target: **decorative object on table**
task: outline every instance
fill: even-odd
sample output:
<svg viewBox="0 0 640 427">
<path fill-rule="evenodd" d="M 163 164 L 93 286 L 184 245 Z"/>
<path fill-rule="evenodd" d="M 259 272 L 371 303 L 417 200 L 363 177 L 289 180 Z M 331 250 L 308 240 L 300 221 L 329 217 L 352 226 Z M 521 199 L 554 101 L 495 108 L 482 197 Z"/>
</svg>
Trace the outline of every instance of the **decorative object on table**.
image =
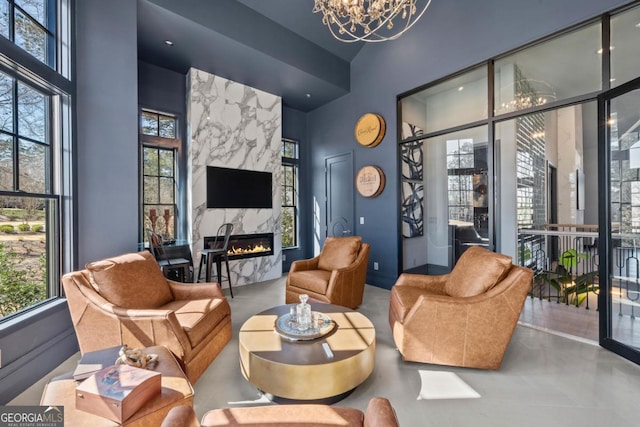
<svg viewBox="0 0 640 427">
<path fill-rule="evenodd" d="M 116 346 L 94 351 L 87 352 L 82 355 L 74 372 L 73 375 L 74 380 L 79 381 L 84 379 L 96 372 L 107 367 L 112 366 L 116 363 L 120 356 L 120 352 L 127 347 L 123 345 Z"/>
<path fill-rule="evenodd" d="M 384 119 L 381 115 L 373 113 L 366 113 L 357 121 L 354 132 L 357 142 L 361 145 L 367 147 L 372 148 L 380 144 L 386 133 L 386 124 Z"/>
<path fill-rule="evenodd" d="M 360 169 L 356 177 L 356 188 L 359 194 L 365 197 L 377 197 L 384 190 L 386 179 L 383 171 L 378 166 L 365 166 Z"/>
<path fill-rule="evenodd" d="M 104 417 L 121 424 L 130 417 L 148 401 L 161 392 L 161 373 L 124 365 L 115 365 L 101 370 L 93 374 L 79 384 L 76 389 L 76 408 L 97 415 Z"/>
<path fill-rule="evenodd" d="M 164 234 L 165 239 L 170 239 L 169 228 L 169 221 L 171 217 L 171 214 L 169 209 L 166 209 L 165 208 L 163 217 L 165 221 L 165 236 Z"/>
<path fill-rule="evenodd" d="M 296 311 L 297 305 L 292 305 L 293 311 L 279 316 L 274 325 L 275 331 L 283 338 L 293 341 L 298 341 L 313 340 L 324 336 L 333 331 L 336 325 L 326 314 L 315 311 L 310 312 L 311 323 L 306 329 L 300 329 L 297 320 Z"/>
<path fill-rule="evenodd" d="M 147 354 L 143 349 L 133 349 L 123 346 L 119 351 L 117 361 L 116 359 L 116 364 L 122 364 L 134 367 L 153 370 L 157 362 L 158 356 L 157 354 Z"/>
<path fill-rule="evenodd" d="M 315 0 L 314 4 L 313 13 L 322 13 L 322 23 L 329 28 L 332 35 L 339 41 L 350 43 L 359 41 L 368 42 L 379 42 L 396 39 L 413 26 L 425 12 L 432 0 Z"/>
<path fill-rule="evenodd" d="M 305 331 L 311 327 L 311 306 L 307 303 L 308 299 L 308 294 L 303 294 L 299 296 L 300 302 L 296 307 L 296 328 L 300 331 Z"/>
<path fill-rule="evenodd" d="M 154 232 L 156 231 L 156 225 L 158 217 L 157 216 L 156 209 L 150 209 L 149 218 L 150 216 L 151 227 Z"/>
</svg>

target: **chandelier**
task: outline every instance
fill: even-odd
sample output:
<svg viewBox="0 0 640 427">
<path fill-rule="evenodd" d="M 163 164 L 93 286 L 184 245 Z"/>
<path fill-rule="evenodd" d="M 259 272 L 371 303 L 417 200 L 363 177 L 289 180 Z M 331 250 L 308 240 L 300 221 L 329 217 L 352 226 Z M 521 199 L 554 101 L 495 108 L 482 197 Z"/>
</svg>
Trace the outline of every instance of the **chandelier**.
<svg viewBox="0 0 640 427">
<path fill-rule="evenodd" d="M 396 39 L 411 27 L 424 13 L 430 4 L 432 0 L 315 0 L 313 13 L 321 12 L 323 16 L 322 21 L 330 30 L 333 36 L 338 40 L 349 43 L 358 41 L 371 42 L 378 42 Z"/>
</svg>

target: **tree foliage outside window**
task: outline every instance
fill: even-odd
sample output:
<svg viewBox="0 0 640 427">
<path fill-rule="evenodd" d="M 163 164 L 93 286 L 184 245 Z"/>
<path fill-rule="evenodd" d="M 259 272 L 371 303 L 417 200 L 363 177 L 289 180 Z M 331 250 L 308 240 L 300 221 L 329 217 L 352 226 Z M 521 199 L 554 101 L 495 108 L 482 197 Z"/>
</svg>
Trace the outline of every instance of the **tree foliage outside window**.
<svg viewBox="0 0 640 427">
<path fill-rule="evenodd" d="M 0 34 L 12 41 L 18 46 L 42 62 L 53 68 L 55 67 L 55 13 L 56 1 L 52 0 L 0 0 Z"/>
<path fill-rule="evenodd" d="M 298 143 L 295 141 L 283 139 L 282 144 L 282 210 L 281 214 L 282 222 L 282 247 L 285 248 L 297 246 L 298 225 L 298 213 L 297 209 L 298 203 L 298 166 L 299 162 L 298 155 Z"/>
<path fill-rule="evenodd" d="M 38 265 L 27 264 L 25 267 L 24 257 L 20 255 L 0 241 L 0 319 L 42 301 L 47 298 L 46 279 L 46 259 L 44 254 L 40 254 L 38 258 Z"/>
</svg>

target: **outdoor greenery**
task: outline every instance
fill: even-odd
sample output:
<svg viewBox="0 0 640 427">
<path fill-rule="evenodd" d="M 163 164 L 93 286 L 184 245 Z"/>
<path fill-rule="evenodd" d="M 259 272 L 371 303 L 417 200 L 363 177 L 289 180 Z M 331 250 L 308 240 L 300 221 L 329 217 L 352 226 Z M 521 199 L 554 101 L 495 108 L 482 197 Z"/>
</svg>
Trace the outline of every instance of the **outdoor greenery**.
<svg viewBox="0 0 640 427">
<path fill-rule="evenodd" d="M 5 224 L 4 225 L 0 225 L 0 231 L 4 233 L 11 234 L 15 232 L 15 229 L 13 225 Z"/>
<path fill-rule="evenodd" d="M 46 262 L 44 254 L 39 257 L 39 268 L 35 268 L 29 265 L 25 267 L 23 262 L 23 258 L 14 251 L 8 248 L 2 243 L 0 243 L 0 318 L 42 301 L 46 298 L 45 274 L 46 270 L 45 266 Z"/>
<path fill-rule="evenodd" d="M 563 252 L 554 268 L 550 271 L 542 271 L 537 273 L 534 279 L 534 282 L 540 290 L 542 286 L 548 285 L 556 291 L 560 302 L 577 306 L 581 305 L 587 297 L 589 292 L 597 291 L 599 287 L 597 283 L 598 271 L 593 271 L 583 274 L 574 276 L 573 271 L 575 271 L 578 264 L 578 260 L 587 260 L 588 255 L 583 253 L 578 253 L 574 248 Z"/>
</svg>

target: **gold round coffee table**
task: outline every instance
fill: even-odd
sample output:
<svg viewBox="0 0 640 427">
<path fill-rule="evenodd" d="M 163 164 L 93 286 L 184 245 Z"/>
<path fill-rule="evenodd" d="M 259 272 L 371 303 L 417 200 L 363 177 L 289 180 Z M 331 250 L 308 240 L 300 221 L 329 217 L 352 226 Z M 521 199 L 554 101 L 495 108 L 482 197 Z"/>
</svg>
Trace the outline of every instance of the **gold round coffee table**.
<svg viewBox="0 0 640 427">
<path fill-rule="evenodd" d="M 253 316 L 244 323 L 239 332 L 240 363 L 242 372 L 246 379 L 260 390 L 276 400 L 314 401 L 328 403 L 338 401 L 367 379 L 373 370 L 375 349 L 375 330 L 373 324 L 362 314 L 340 306 L 318 303 L 311 303 L 312 310 L 323 313 L 338 325 L 331 332 L 317 339 L 294 341 L 281 336 L 274 329 L 275 322 L 281 316 L 288 313 L 292 304 L 275 307 Z M 329 354 L 324 350 L 327 345 L 330 350 Z"/>
</svg>

